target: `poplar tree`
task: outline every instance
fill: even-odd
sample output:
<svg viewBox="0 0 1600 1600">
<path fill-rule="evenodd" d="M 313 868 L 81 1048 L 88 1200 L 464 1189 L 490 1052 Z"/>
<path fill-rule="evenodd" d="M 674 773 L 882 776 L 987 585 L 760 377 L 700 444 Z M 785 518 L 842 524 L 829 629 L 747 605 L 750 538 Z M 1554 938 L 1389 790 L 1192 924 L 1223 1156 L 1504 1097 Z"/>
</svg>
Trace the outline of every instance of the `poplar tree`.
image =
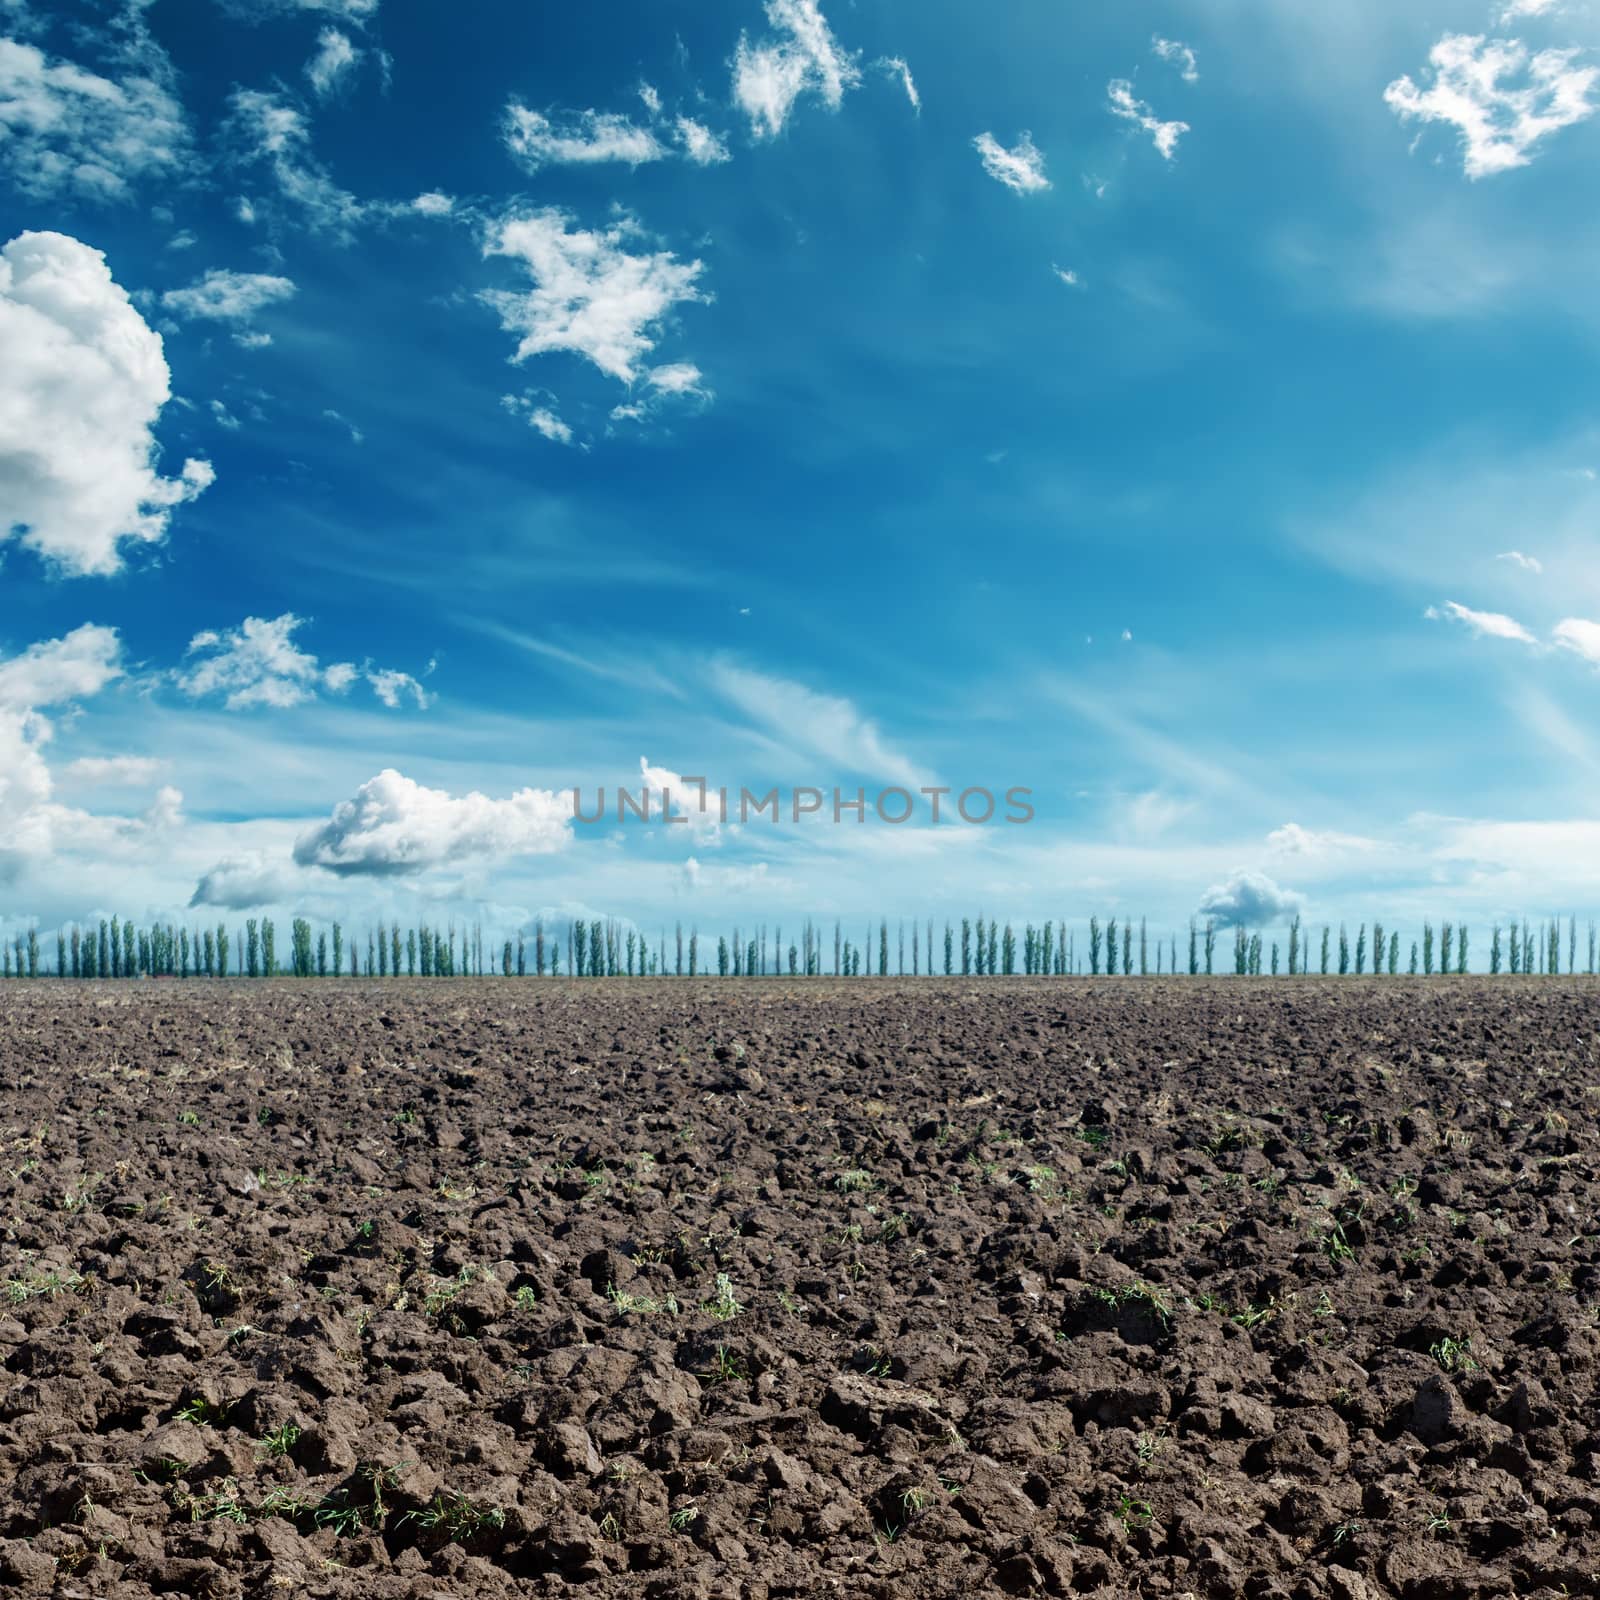
<svg viewBox="0 0 1600 1600">
<path fill-rule="evenodd" d="M 1434 969 L 1434 931 L 1431 923 L 1425 921 L 1423 931 L 1423 969 L 1424 975 L 1431 976 Z"/>
<path fill-rule="evenodd" d="M 1373 927 L 1372 951 L 1373 955 L 1373 975 L 1381 975 L 1383 971 L 1386 948 L 1385 932 L 1381 923 L 1375 921 Z"/>
<path fill-rule="evenodd" d="M 1299 952 L 1300 938 L 1300 919 L 1298 915 L 1292 918 L 1289 930 L 1288 951 L 1288 971 L 1290 975 L 1294 975 L 1296 971 Z"/>
<path fill-rule="evenodd" d="M 1499 924 L 1495 923 L 1492 928 L 1490 952 L 1490 973 L 1497 976 L 1502 972 L 1502 950 L 1501 929 Z"/>
<path fill-rule="evenodd" d="M 1215 925 L 1214 920 L 1208 918 L 1204 931 L 1204 947 L 1205 972 L 1207 976 L 1213 975 L 1213 962 L 1215 943 Z"/>
<path fill-rule="evenodd" d="M 1322 929 L 1320 970 L 1322 976 L 1328 975 L 1330 956 L 1330 929 L 1326 923 Z"/>
<path fill-rule="evenodd" d="M 1119 931 L 1117 918 L 1109 918 L 1107 924 L 1106 975 L 1116 975 L 1119 956 L 1118 935 Z"/>
<path fill-rule="evenodd" d="M 1367 938 L 1366 926 L 1363 922 L 1358 929 L 1355 957 L 1355 967 L 1356 975 L 1364 976 Z"/>
<path fill-rule="evenodd" d="M 1146 976 L 1148 972 L 1147 949 L 1147 936 L 1146 919 L 1141 917 L 1139 927 L 1139 970 L 1141 976 Z"/>
<path fill-rule="evenodd" d="M 1468 933 L 1465 925 L 1460 925 L 1457 930 L 1457 965 L 1456 970 L 1458 975 L 1465 975 L 1468 970 Z"/>
<path fill-rule="evenodd" d="M 1399 959 L 1400 940 L 1397 932 L 1390 935 L 1388 962 L 1388 973 L 1392 976 L 1397 974 Z"/>
<path fill-rule="evenodd" d="M 1447 921 L 1442 923 L 1440 940 L 1441 972 L 1447 976 L 1452 970 L 1452 962 L 1454 943 L 1454 926 Z"/>
<path fill-rule="evenodd" d="M 258 924 L 255 918 L 246 919 L 246 973 L 252 979 L 259 976 L 260 966 L 260 941 Z"/>
<path fill-rule="evenodd" d="M 952 975 L 954 963 L 953 940 L 953 931 L 951 923 L 946 919 L 944 929 L 943 952 L 944 975 L 948 976 Z"/>
<path fill-rule="evenodd" d="M 1199 974 L 1197 939 L 1197 931 L 1194 919 L 1190 917 L 1188 926 L 1189 940 L 1188 959 L 1189 973 L 1192 977 Z"/>
<path fill-rule="evenodd" d="M 1100 971 L 1100 961 L 1102 934 L 1098 918 L 1092 915 L 1089 922 L 1089 936 L 1091 975 L 1098 976 Z"/>
<path fill-rule="evenodd" d="M 972 975 L 972 958 L 971 925 L 970 920 L 964 917 L 961 922 L 961 972 L 964 977 Z"/>
<path fill-rule="evenodd" d="M 1347 975 L 1349 971 L 1349 945 L 1345 925 L 1340 923 L 1339 934 L 1338 972 L 1342 976 Z"/>
</svg>

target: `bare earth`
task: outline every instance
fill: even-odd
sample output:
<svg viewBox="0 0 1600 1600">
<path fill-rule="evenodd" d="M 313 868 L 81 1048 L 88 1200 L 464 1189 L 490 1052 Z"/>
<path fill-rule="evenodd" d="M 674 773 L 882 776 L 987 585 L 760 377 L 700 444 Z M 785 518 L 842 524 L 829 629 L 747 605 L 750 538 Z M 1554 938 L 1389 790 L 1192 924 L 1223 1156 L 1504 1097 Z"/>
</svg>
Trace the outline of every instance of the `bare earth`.
<svg viewBox="0 0 1600 1600">
<path fill-rule="evenodd" d="M 92 1595 L 749 1597 L 1066 1595 L 1523 1600 L 1600 1594 L 1598 1146 L 1600 993 L 1592 980 L 986 980 L 6 984 L 0 988 L 0 1583 L 10 1592 Z"/>
</svg>

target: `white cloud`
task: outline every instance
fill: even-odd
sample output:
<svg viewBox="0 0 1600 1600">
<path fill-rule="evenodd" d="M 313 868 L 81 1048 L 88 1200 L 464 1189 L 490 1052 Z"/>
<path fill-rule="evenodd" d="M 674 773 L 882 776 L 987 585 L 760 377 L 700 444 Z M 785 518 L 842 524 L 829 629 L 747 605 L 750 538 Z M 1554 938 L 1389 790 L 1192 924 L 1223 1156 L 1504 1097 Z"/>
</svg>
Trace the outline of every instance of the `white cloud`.
<svg viewBox="0 0 1600 1600">
<path fill-rule="evenodd" d="M 660 816 L 662 807 L 669 804 L 672 817 L 686 817 L 686 823 L 671 826 L 686 826 L 690 837 L 700 844 L 717 844 L 720 840 L 722 827 L 720 802 L 716 794 L 717 786 L 702 774 L 695 774 L 702 782 L 691 783 L 674 771 L 650 763 L 646 757 L 640 757 L 640 784 L 649 791 L 652 817 Z"/>
<path fill-rule="evenodd" d="M 132 756 L 83 757 L 71 762 L 59 772 L 64 781 L 83 787 L 123 788 L 148 786 L 165 770 L 167 763 L 157 758 Z"/>
<path fill-rule="evenodd" d="M 704 267 L 700 261 L 683 261 L 667 251 L 632 253 L 627 244 L 638 228 L 626 218 L 601 231 L 577 230 L 563 211 L 547 209 L 507 216 L 494 226 L 484 246 L 484 254 L 512 257 L 526 266 L 534 287 L 526 292 L 486 291 L 479 297 L 498 312 L 503 328 L 521 336 L 513 362 L 560 349 L 576 353 L 621 382 L 633 382 L 638 362 L 654 349 L 661 324 L 676 304 L 708 298 L 696 286 Z"/>
<path fill-rule="evenodd" d="M 1223 927 L 1263 928 L 1301 914 L 1304 907 L 1303 897 L 1295 892 L 1281 887 L 1265 875 L 1257 872 L 1241 871 L 1207 890 L 1197 909 L 1199 918 L 1213 921 Z"/>
<path fill-rule="evenodd" d="M 116 630 L 87 623 L 60 639 L 34 644 L 19 655 L 0 661 L 0 711 L 24 713 L 92 696 L 122 675 L 120 642 Z"/>
<path fill-rule="evenodd" d="M 295 876 L 259 850 L 223 858 L 202 875 L 188 903 L 189 908 L 212 907 L 240 911 L 281 902 L 289 897 Z"/>
<path fill-rule="evenodd" d="M 1521 568 L 1536 573 L 1542 573 L 1543 569 L 1542 564 L 1537 558 L 1527 555 L 1522 552 L 1513 550 L 1497 554 L 1495 559 L 1501 561 L 1509 561 Z"/>
<path fill-rule="evenodd" d="M 295 862 L 349 875 L 401 875 L 475 858 L 500 859 L 519 855 L 556 853 L 569 847 L 572 839 L 572 794 L 526 788 L 500 801 L 475 791 L 459 797 L 420 785 L 392 769 L 386 769 L 360 787 L 353 799 L 337 804 L 328 821 L 302 834 L 294 846 Z"/>
<path fill-rule="evenodd" d="M 505 395 L 501 404 L 514 415 L 520 416 L 547 440 L 564 445 L 575 444 L 574 432 L 551 407 L 528 396 Z"/>
<path fill-rule="evenodd" d="M 365 672 L 366 680 L 379 700 L 387 707 L 398 710 L 407 698 L 414 702 L 418 709 L 427 709 L 431 702 L 431 698 L 417 679 L 411 675 L 394 669 L 376 669 Z"/>
<path fill-rule="evenodd" d="M 191 162 L 189 136 L 182 109 L 165 82 L 165 60 L 136 27 L 129 74 L 117 82 L 70 62 L 49 58 L 35 46 L 12 39 L 0 39 L 0 161 L 22 192 L 36 198 L 67 192 L 97 201 L 125 201 L 139 180 L 167 180 L 182 172 Z"/>
<path fill-rule="evenodd" d="M 1575 66 L 1576 49 L 1549 49 L 1532 55 L 1520 41 L 1488 40 L 1482 36 L 1448 34 L 1429 52 L 1433 83 L 1422 89 L 1407 75 L 1388 84 L 1383 98 L 1400 118 L 1444 122 L 1458 128 L 1464 149 L 1463 170 L 1472 180 L 1529 164 L 1531 147 L 1549 134 L 1589 118 L 1597 108 L 1590 94 L 1600 76 L 1600 68 Z M 1507 80 L 1522 79 L 1517 87 Z"/>
<path fill-rule="evenodd" d="M 291 613 L 272 619 L 249 617 L 236 629 L 200 632 L 191 641 L 187 652 L 195 664 L 174 674 L 178 687 L 192 699 L 220 696 L 230 711 L 265 706 L 283 710 L 315 699 L 320 692 L 343 694 L 360 678 L 366 681 L 383 704 L 397 709 L 406 695 L 414 698 L 420 710 L 426 708 L 430 700 L 415 679 L 402 672 L 340 662 L 324 666 L 316 656 L 299 648 L 293 637 L 305 621 Z"/>
<path fill-rule="evenodd" d="M 346 34 L 333 27 L 324 27 L 319 34 L 317 53 L 305 64 L 305 73 L 317 95 L 325 98 L 339 89 L 355 66 L 363 52 L 356 48 Z"/>
<path fill-rule="evenodd" d="M 584 110 L 560 124 L 512 99 L 505 112 L 504 137 L 508 149 L 533 171 L 550 164 L 587 164 L 619 162 L 634 166 L 663 159 L 667 152 L 650 129 L 637 126 L 621 115 Z"/>
<path fill-rule="evenodd" d="M 764 724 L 781 740 L 835 764 L 840 769 L 914 787 L 934 782 L 924 769 L 886 744 L 876 724 L 864 716 L 849 699 L 820 694 L 800 684 L 717 661 L 710 670 L 713 687 L 741 710 Z"/>
<path fill-rule="evenodd" d="M 369 210 L 350 193 L 338 187 L 312 151 L 308 126 L 304 114 L 277 94 L 241 88 L 232 94 L 225 132 L 238 162 L 245 167 L 263 165 L 271 175 L 281 198 L 298 213 L 308 227 L 347 240 Z"/>
<path fill-rule="evenodd" d="M 172 392 L 162 342 L 113 279 L 102 253 L 59 233 L 24 233 L 0 250 L 0 499 L 0 541 L 19 532 L 23 543 L 70 574 L 106 574 L 120 569 L 122 541 L 156 542 L 166 534 L 172 508 L 199 495 L 214 479 L 209 462 L 190 458 L 176 479 L 159 476 L 153 426 Z"/>
<path fill-rule="evenodd" d="M 1152 49 L 1159 58 L 1177 67 L 1183 80 L 1190 83 L 1197 82 L 1199 77 L 1196 54 L 1192 48 L 1178 41 L 1155 36 L 1152 41 Z"/>
<path fill-rule="evenodd" d="M 1349 853 L 1366 853 L 1380 848 L 1376 841 L 1358 836 L 1326 831 L 1309 830 L 1296 823 L 1288 823 L 1270 832 L 1267 837 L 1268 848 L 1280 855 L 1320 857 Z"/>
<path fill-rule="evenodd" d="M 452 215 L 455 203 L 453 197 L 436 191 L 429 191 L 418 195 L 410 204 L 410 209 L 419 214 L 432 217 L 442 217 Z"/>
<path fill-rule="evenodd" d="M 1477 636 L 1498 638 L 1530 644 L 1536 643 L 1534 636 L 1515 620 L 1504 614 L 1476 611 L 1452 601 L 1445 603 L 1442 608 L 1429 607 L 1424 614 L 1429 620 L 1452 620 L 1460 622 Z"/>
<path fill-rule="evenodd" d="M 766 0 L 767 22 L 784 37 L 754 45 L 741 33 L 733 65 L 734 101 L 747 113 L 756 137 L 772 137 L 781 132 L 798 98 L 806 92 L 816 92 L 830 109 L 838 110 L 845 91 L 858 85 L 861 77 L 855 54 L 841 50 L 815 0 Z"/>
<path fill-rule="evenodd" d="M 359 445 L 364 442 L 365 436 L 362 430 L 336 409 L 326 407 L 322 413 L 324 419 L 334 423 L 346 430 L 353 444 Z"/>
<path fill-rule="evenodd" d="M 289 278 L 259 273 L 243 273 L 214 268 L 188 287 L 166 291 L 161 298 L 162 307 L 181 317 L 247 323 L 264 307 L 284 301 L 296 294 L 296 285 Z"/>
<path fill-rule="evenodd" d="M 1191 130 L 1187 123 L 1180 121 L 1163 121 L 1157 118 L 1148 104 L 1134 96 L 1131 82 L 1119 79 L 1108 83 L 1108 101 L 1113 115 L 1134 123 L 1151 135 L 1156 148 L 1165 159 L 1172 160 L 1180 137 Z"/>
<path fill-rule="evenodd" d="M 39 643 L 0 663 L 0 868 L 8 857 L 48 855 L 63 829 L 84 829 L 95 820 L 54 803 L 52 778 L 43 753 L 55 730 L 43 710 L 94 696 L 123 675 L 120 641 L 115 630 L 87 623 L 61 638 Z"/>
<path fill-rule="evenodd" d="M 644 375 L 651 388 L 661 393 L 671 395 L 706 394 L 702 384 L 702 374 L 699 368 L 691 363 L 669 363 L 651 369 Z"/>
<path fill-rule="evenodd" d="M 726 144 L 708 128 L 693 119 L 681 116 L 676 119 L 676 129 L 686 157 L 695 164 L 705 166 L 728 162 L 731 158 Z"/>
<path fill-rule="evenodd" d="M 1558 622 L 1552 632 L 1552 638 L 1558 647 L 1572 651 L 1594 665 L 1600 665 L 1600 623 L 1576 618 L 1568 618 Z"/>
<path fill-rule="evenodd" d="M 1549 15 L 1556 10 L 1560 0 L 1510 0 L 1500 12 L 1497 21 L 1502 25 L 1508 24 L 1522 18 Z"/>
<path fill-rule="evenodd" d="M 920 114 L 921 106 L 921 99 L 907 62 L 900 57 L 885 57 L 874 64 L 888 76 L 898 79 L 912 108 Z"/>
<path fill-rule="evenodd" d="M 992 133 L 986 131 L 975 138 L 972 143 L 981 156 L 985 171 L 996 180 L 1019 193 L 1043 191 L 1052 187 L 1044 173 L 1044 155 L 1033 144 L 1028 132 L 1021 133 L 1017 145 L 1009 150 L 999 144 Z"/>
<path fill-rule="evenodd" d="M 1069 287 L 1082 287 L 1080 277 L 1076 270 L 1063 268 L 1056 264 L 1052 263 L 1052 271 L 1060 281 Z"/>
</svg>

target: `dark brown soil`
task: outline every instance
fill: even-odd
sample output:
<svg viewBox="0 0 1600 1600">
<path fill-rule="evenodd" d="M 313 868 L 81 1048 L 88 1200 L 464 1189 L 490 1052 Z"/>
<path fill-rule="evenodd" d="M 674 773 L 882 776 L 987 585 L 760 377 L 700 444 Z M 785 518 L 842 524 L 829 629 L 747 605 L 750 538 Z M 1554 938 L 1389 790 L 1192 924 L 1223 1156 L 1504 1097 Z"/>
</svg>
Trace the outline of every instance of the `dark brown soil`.
<svg viewBox="0 0 1600 1600">
<path fill-rule="evenodd" d="M 1006 1594 L 1482 1600 L 1600 1594 L 1600 1221 L 1597 1217 L 1600 991 L 1582 980 L 1467 981 L 483 982 L 7 984 L 0 992 L 0 1589 L 29 1593 L 230 1596 L 981 1596 Z"/>
</svg>

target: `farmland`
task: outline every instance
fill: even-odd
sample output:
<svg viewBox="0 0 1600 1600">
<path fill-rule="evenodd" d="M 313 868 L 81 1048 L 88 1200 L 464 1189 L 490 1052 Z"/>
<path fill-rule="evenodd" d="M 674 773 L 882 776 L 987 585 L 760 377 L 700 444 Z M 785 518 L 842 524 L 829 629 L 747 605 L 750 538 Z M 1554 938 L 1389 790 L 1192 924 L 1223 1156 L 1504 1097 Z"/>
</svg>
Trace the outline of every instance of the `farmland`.
<svg viewBox="0 0 1600 1600">
<path fill-rule="evenodd" d="M 902 1596 L 1069 1594 L 1309 1600 L 1545 1600 L 1600 1591 L 1596 1116 L 1600 1109 L 1595 990 L 1583 977 L 1411 978 L 774 980 L 11 982 L 0 995 L 0 1480 L 0 1582 L 13 1592 L 206 1596 Z"/>
</svg>

